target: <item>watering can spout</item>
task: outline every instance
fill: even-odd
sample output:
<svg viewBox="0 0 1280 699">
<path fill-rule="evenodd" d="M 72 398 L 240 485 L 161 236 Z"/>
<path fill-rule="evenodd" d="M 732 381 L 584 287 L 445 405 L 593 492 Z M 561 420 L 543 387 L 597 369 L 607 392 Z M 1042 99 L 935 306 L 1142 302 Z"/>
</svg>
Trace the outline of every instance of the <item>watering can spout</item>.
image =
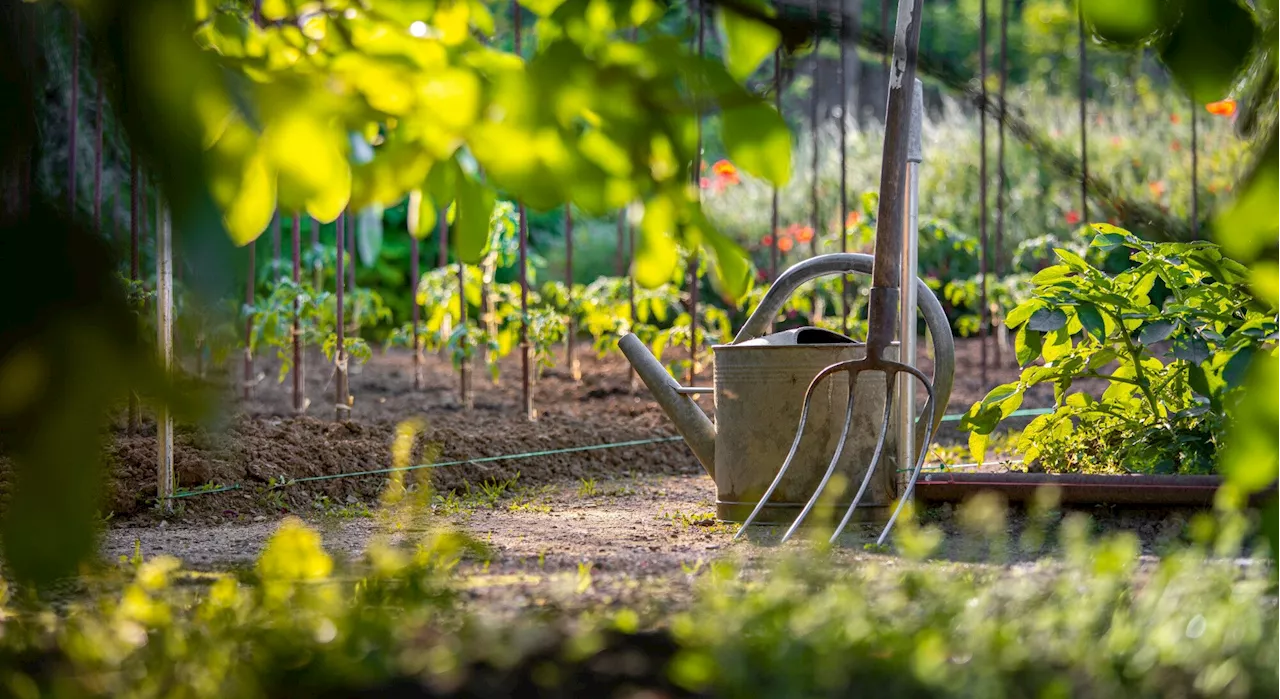
<svg viewBox="0 0 1280 699">
<path fill-rule="evenodd" d="M 640 339 L 629 332 L 618 341 L 619 348 L 650 391 L 659 405 L 674 423 L 679 434 L 686 442 L 708 474 L 715 478 L 715 427 L 704 411 L 696 405 L 688 394 L 681 392 L 681 386 L 665 369 Z"/>
</svg>

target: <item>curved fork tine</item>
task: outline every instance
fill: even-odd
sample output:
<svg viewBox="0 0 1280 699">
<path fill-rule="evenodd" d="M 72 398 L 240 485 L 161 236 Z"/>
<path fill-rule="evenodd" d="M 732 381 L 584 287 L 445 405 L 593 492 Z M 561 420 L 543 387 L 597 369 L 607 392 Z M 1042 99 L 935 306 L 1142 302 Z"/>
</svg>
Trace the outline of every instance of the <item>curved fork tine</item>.
<svg viewBox="0 0 1280 699">
<path fill-rule="evenodd" d="M 775 478 L 746 520 L 742 524 L 732 539 L 736 541 L 754 520 L 770 499 L 791 465 L 800 444 L 810 408 L 812 396 L 818 384 L 827 377 L 836 372 L 866 361 L 865 359 L 842 362 L 832 365 L 819 372 L 811 382 L 806 391 L 802 405 L 801 415 L 796 434 L 788 454 Z"/>
<path fill-rule="evenodd" d="M 798 529 L 817 502 L 828 484 L 838 464 L 846 444 L 852 420 L 854 409 L 854 387 L 858 372 L 850 370 L 849 375 L 849 392 L 845 417 L 841 433 L 832 458 L 824 475 L 811 497 L 795 520 L 782 537 L 780 542 L 785 543 Z"/>
<path fill-rule="evenodd" d="M 865 493 L 882 455 L 888 432 L 892 414 L 892 400 L 894 392 L 894 381 L 886 381 L 886 389 L 885 409 L 880 431 L 873 454 L 872 459 L 863 478 L 859 488 L 845 514 L 829 540 L 830 543 L 834 543 L 842 533 L 850 521 L 854 512 L 859 504 Z M 851 389 L 850 401 L 852 406 L 853 397 Z"/>
<path fill-rule="evenodd" d="M 890 519 L 877 540 L 877 546 L 883 544 L 913 491 L 927 455 L 929 442 L 932 437 L 933 414 L 936 409 L 934 388 L 931 382 L 919 371 L 911 367 L 905 367 L 906 371 L 922 382 L 928 394 L 928 399 L 925 409 L 928 415 L 926 431 L 910 478 L 901 498 Z"/>
</svg>

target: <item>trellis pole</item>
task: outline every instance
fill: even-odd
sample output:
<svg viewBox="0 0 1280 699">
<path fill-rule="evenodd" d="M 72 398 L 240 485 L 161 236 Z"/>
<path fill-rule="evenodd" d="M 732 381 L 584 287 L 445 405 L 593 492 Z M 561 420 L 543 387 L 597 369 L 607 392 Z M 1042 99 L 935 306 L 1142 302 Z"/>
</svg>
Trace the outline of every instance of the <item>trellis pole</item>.
<svg viewBox="0 0 1280 699">
<path fill-rule="evenodd" d="M 1000 0 L 999 77 L 997 98 L 999 103 L 997 127 L 997 175 L 995 245 L 993 272 L 997 278 L 1004 273 L 1005 267 L 1004 230 L 1006 207 L 1007 176 L 1005 158 L 1005 101 L 1007 81 L 1007 62 L 1008 22 L 1009 4 L 1008 0 Z M 996 366 L 1000 365 L 1006 332 L 1004 324 L 993 319 L 995 336 L 993 359 Z"/>
<path fill-rule="evenodd" d="M 811 4 L 811 18 L 815 26 L 813 38 L 812 73 L 810 108 L 811 148 L 810 226 L 812 233 L 809 242 L 811 256 L 817 256 L 817 240 L 820 227 L 819 195 L 820 137 L 819 139 L 820 121 L 819 89 L 820 85 L 820 59 L 821 31 L 817 28 L 819 17 L 819 0 L 813 0 Z M 822 311 L 819 291 L 815 287 L 811 297 L 812 322 L 816 324 L 820 319 Z"/>
<path fill-rule="evenodd" d="M 573 258 L 573 218 L 571 205 L 566 202 L 564 214 L 566 259 L 565 266 L 565 279 L 567 299 L 572 306 L 573 296 L 574 275 Z M 566 355 L 571 377 L 575 381 L 581 381 L 581 373 L 579 361 L 576 355 L 576 329 L 573 314 L 569 313 L 566 324 Z"/>
<path fill-rule="evenodd" d="M 335 275 L 336 311 L 336 324 L 337 346 L 335 352 L 335 420 L 340 421 L 350 417 L 350 406 L 348 360 L 345 344 L 346 335 L 345 302 L 344 288 L 345 284 L 345 242 L 347 234 L 344 215 L 339 215 L 335 223 L 335 247 L 337 254 Z M 416 320 L 416 303 L 415 305 L 415 322 Z"/>
<path fill-rule="evenodd" d="M 688 385 L 694 385 L 697 368 L 698 344 L 698 304 L 699 288 L 697 275 L 700 259 L 699 251 L 696 246 L 691 246 L 687 274 L 689 282 L 689 313 L 690 319 Z M 696 144 L 695 157 L 691 171 L 692 182 L 701 200 L 700 178 L 702 161 L 702 115 L 700 111 L 696 116 Z M 699 58 L 705 55 L 705 9 L 703 0 L 696 0 L 697 20 L 696 47 Z"/>
<path fill-rule="evenodd" d="M 69 139 L 68 152 L 68 216 L 76 217 L 77 189 L 77 140 L 78 122 L 79 44 L 80 22 L 78 14 L 73 8 L 71 14 L 71 56 L 68 117 L 68 135 Z"/>
<path fill-rule="evenodd" d="M 157 197 L 156 267 L 157 287 L 157 345 L 161 368 L 167 378 L 171 378 L 173 371 L 173 317 L 172 313 L 173 293 L 172 236 L 170 215 L 162 197 Z M 171 497 L 174 489 L 173 424 L 169 408 L 163 401 L 157 405 L 157 496 L 165 513 L 172 510 Z"/>
<path fill-rule="evenodd" d="M 518 253 L 521 318 L 519 340 L 522 368 L 522 394 L 525 419 L 531 421 L 537 418 L 533 403 L 531 365 L 531 348 L 528 335 L 528 280 L 527 276 L 528 254 L 528 232 L 527 213 L 523 200 L 517 200 L 519 255 Z M 516 57 L 522 57 L 522 9 L 518 2 L 512 1 L 513 20 L 513 49 Z"/>
<path fill-rule="evenodd" d="M 300 316 L 301 308 L 300 295 L 295 291 L 293 303 L 292 341 L 293 377 L 293 408 L 296 414 L 301 414 L 306 410 L 305 395 L 305 387 L 303 379 L 303 355 L 302 332 Z M 296 286 L 300 284 L 301 278 L 300 252 L 301 248 L 301 213 L 294 211 L 292 217 L 292 280 Z"/>
<path fill-rule="evenodd" d="M 135 283 L 139 281 L 140 275 L 139 229 L 140 221 L 144 214 L 142 210 L 142 190 L 145 185 L 142 181 L 140 165 L 135 151 L 131 149 L 130 154 L 131 167 L 130 178 L 130 281 Z M 140 407 L 137 393 L 130 392 L 128 406 L 128 426 L 130 431 L 137 431 L 140 427 Z"/>
<path fill-rule="evenodd" d="M 779 190 L 775 183 L 771 187 L 771 229 L 769 235 L 771 241 L 770 248 L 770 282 L 776 281 L 778 275 L 779 257 L 778 237 L 780 233 Z M 773 80 L 774 102 L 775 108 L 781 117 L 782 111 L 781 93 L 782 89 L 781 74 L 782 66 L 780 49 L 776 49 L 774 53 L 774 67 Z"/>
<path fill-rule="evenodd" d="M 412 363 L 413 367 L 413 390 L 419 392 L 422 388 L 422 358 L 420 332 L 420 311 L 416 298 L 416 292 L 420 277 L 420 250 L 419 239 L 414 235 L 410 235 L 410 291 L 411 313 L 411 340 L 413 351 Z"/>
<path fill-rule="evenodd" d="M 979 42 L 979 76 L 980 80 L 979 139 L 979 255 L 980 297 L 979 304 L 980 376 L 983 387 L 987 386 L 989 361 L 988 353 L 989 335 L 988 292 L 989 257 L 987 191 L 987 122 L 985 110 L 988 102 L 987 81 L 987 49 L 988 15 L 987 0 L 980 0 Z"/>
<path fill-rule="evenodd" d="M 1088 203 L 1087 192 L 1088 170 L 1087 141 L 1087 52 L 1085 20 L 1081 4 L 1077 8 L 1078 30 L 1079 42 L 1078 46 L 1079 54 L 1079 104 L 1081 171 L 1080 193 L 1081 209 L 1081 222 L 1088 224 Z"/>
<path fill-rule="evenodd" d="M 848 217 L 847 182 L 847 132 L 850 103 L 846 71 L 847 51 L 848 41 L 844 35 L 847 6 L 845 0 L 839 0 L 838 22 L 839 54 L 837 72 L 837 83 L 841 98 L 838 127 L 839 172 L 839 209 L 837 225 L 840 232 L 840 249 L 842 253 L 848 252 L 848 239 L 846 222 Z M 850 334 L 847 281 L 849 275 L 841 275 L 840 298 L 841 327 L 844 334 Z"/>
<path fill-rule="evenodd" d="M 1190 177 L 1191 191 L 1190 212 L 1192 239 L 1199 239 L 1198 198 L 1198 150 L 1197 105 L 1196 100 L 1192 97 L 1190 115 Z"/>
<path fill-rule="evenodd" d="M 250 399 L 253 382 L 253 357 L 251 347 L 253 332 L 253 323 L 251 315 L 247 315 L 245 322 L 245 344 L 243 358 L 243 397 L 246 401 Z M 246 308 L 251 308 L 255 302 L 256 272 L 256 251 L 257 241 L 255 240 L 247 245 L 248 258 L 245 297 Z"/>
</svg>

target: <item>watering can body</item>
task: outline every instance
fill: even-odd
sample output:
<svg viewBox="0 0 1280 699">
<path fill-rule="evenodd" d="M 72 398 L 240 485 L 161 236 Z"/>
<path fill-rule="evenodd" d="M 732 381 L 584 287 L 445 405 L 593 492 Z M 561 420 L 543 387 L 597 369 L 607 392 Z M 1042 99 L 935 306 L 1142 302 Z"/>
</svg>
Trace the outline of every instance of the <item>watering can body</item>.
<svg viewBox="0 0 1280 699">
<path fill-rule="evenodd" d="M 840 334 L 816 328 L 802 328 L 713 348 L 716 428 L 715 474 L 718 518 L 727 521 L 744 521 L 769 486 L 792 447 L 807 387 L 818 373 L 834 363 L 863 358 L 866 346 Z M 782 523 L 792 521 L 814 492 L 838 445 L 849 397 L 848 381 L 827 381 L 813 399 L 791 473 L 780 485 L 756 521 Z M 835 473 L 850 485 L 860 483 L 872 458 L 880 423 L 884 415 L 885 375 L 869 374 L 858 379 L 850 436 Z M 895 463 L 890 459 L 882 462 L 865 495 L 869 517 L 892 503 L 895 493 Z M 853 496 L 852 486 L 827 505 L 844 510 Z"/>
<path fill-rule="evenodd" d="M 788 297 L 805 282 L 828 274 L 871 273 L 872 256 L 852 253 L 837 253 L 811 258 L 792 267 L 779 277 L 731 344 L 713 346 L 715 425 L 691 397 L 708 389 L 680 386 L 634 334 L 620 338 L 619 347 L 717 485 L 717 517 L 725 521 L 742 521 L 748 516 L 784 463 L 796 434 L 806 390 L 819 371 L 835 363 L 864 357 L 866 346 L 840 334 L 816 328 L 802 328 L 774 334 L 766 333 Z M 756 521 L 782 523 L 793 521 L 813 493 L 835 452 L 842 426 L 850 388 L 848 381 L 826 380 L 812 404 L 793 467 Z M 859 483 L 867 471 L 882 421 L 886 420 L 884 372 L 868 372 L 857 378 L 851 435 L 836 470 L 849 484 Z M 920 279 L 916 280 L 923 313 L 935 345 L 935 379 L 944 405 L 954 371 L 954 351 L 948 324 L 940 304 Z M 897 462 L 891 441 L 869 486 L 859 511 L 867 518 L 886 517 L 897 490 Z M 845 509 L 853 498 L 852 486 L 822 507 Z"/>
</svg>

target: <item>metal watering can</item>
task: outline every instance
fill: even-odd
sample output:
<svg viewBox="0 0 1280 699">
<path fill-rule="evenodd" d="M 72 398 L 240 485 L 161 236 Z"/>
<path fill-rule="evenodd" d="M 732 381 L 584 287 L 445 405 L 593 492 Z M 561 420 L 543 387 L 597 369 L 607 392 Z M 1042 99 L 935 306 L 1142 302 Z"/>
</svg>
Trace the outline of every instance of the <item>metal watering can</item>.
<svg viewBox="0 0 1280 699">
<path fill-rule="evenodd" d="M 680 386 L 635 334 L 625 334 L 617 344 L 717 486 L 716 514 L 719 520 L 743 522 L 768 489 L 791 450 L 806 390 L 819 372 L 835 363 L 864 358 L 867 345 L 838 333 L 810 326 L 765 335 L 786 301 L 802 284 L 828 274 L 871 273 L 873 257 L 865 254 L 839 253 L 816 256 L 793 266 L 778 278 L 731 344 L 713 346 L 714 388 Z M 789 523 L 795 519 L 817 488 L 841 438 L 849 396 L 849 383 L 829 380 L 811 402 L 807 423 L 790 472 L 754 521 L 765 523 Z M 854 393 L 853 423 L 835 471 L 853 485 L 862 481 L 871 462 L 879 426 L 884 418 L 886 387 L 883 373 L 858 377 Z M 949 325 L 941 305 L 922 280 L 915 279 L 921 309 L 935 346 L 934 383 L 948 395 L 954 374 L 954 352 Z M 894 430 L 889 455 L 872 480 L 861 507 L 874 518 L 884 519 L 897 494 L 897 463 L 907 463 L 895 455 L 902 431 Z M 699 393 L 714 393 L 715 425 L 691 397 Z M 828 505 L 843 510 L 852 500 L 852 488 Z"/>
</svg>

